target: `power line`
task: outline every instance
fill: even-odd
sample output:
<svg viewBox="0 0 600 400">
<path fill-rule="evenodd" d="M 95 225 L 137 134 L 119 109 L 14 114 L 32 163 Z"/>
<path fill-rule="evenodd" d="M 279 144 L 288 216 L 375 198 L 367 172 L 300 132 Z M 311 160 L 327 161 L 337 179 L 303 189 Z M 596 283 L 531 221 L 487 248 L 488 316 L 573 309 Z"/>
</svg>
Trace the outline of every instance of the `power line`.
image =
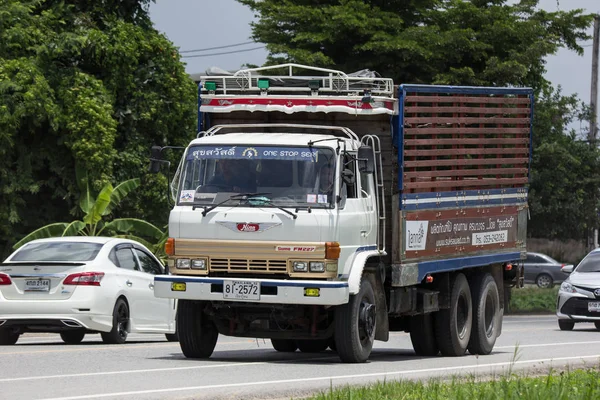
<svg viewBox="0 0 600 400">
<path fill-rule="evenodd" d="M 206 51 L 211 50 L 215 50 L 219 49 L 235 47 L 253 43 L 257 43 L 253 41 L 247 41 L 249 42 L 245 42 L 228 45 L 214 47 L 208 48 L 190 50 L 180 51 L 179 54 L 198 52 Z"/>
<path fill-rule="evenodd" d="M 194 55 L 182 56 L 182 58 L 193 58 L 204 57 L 220 55 L 231 54 L 245 52 L 252 51 L 264 48 L 266 46 L 261 46 L 248 49 L 238 50 L 226 52 L 203 54 Z"/>
</svg>

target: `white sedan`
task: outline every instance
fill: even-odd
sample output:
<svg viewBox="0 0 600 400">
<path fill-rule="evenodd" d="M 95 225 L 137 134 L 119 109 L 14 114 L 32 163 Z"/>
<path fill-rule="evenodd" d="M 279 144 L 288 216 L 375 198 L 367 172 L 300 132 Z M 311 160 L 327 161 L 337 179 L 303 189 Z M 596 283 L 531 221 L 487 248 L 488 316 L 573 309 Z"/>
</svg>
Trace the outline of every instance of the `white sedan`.
<svg viewBox="0 0 600 400">
<path fill-rule="evenodd" d="M 77 236 L 34 240 L 22 246 L 0 264 L 0 345 L 14 345 L 23 332 L 58 332 L 65 343 L 80 343 L 86 333 L 100 333 L 104 342 L 118 344 L 125 342 L 129 333 L 165 333 L 168 340 L 176 340 L 175 307 L 174 300 L 154 297 L 154 276 L 167 273 L 162 263 L 144 246 L 138 242 L 119 238 Z"/>
</svg>

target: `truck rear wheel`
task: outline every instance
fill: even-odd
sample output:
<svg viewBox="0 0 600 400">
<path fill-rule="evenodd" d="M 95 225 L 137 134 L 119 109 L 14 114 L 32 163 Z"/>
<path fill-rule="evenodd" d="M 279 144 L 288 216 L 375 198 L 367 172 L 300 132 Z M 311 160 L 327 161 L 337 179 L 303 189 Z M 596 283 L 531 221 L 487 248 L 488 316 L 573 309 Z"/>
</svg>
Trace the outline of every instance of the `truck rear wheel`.
<svg viewBox="0 0 600 400">
<path fill-rule="evenodd" d="M 367 361 L 371 353 L 374 341 L 376 326 L 376 305 L 374 291 L 370 280 L 367 276 L 363 276 L 360 285 L 360 291 L 355 295 L 351 295 L 348 303 L 337 307 L 335 311 L 335 329 L 334 338 L 338 354 L 340 358 L 343 362 L 354 363 L 359 363 Z"/>
<path fill-rule="evenodd" d="M 471 285 L 473 300 L 473 324 L 468 349 L 471 354 L 478 354 L 483 355 L 490 354 L 494 346 L 497 337 L 501 322 L 498 288 L 494 279 L 488 272 L 484 274 L 479 274 L 471 281 Z"/>
<path fill-rule="evenodd" d="M 461 356 L 465 354 L 470 338 L 472 323 L 472 303 L 470 290 L 465 274 L 459 273 L 452 280 L 450 292 L 450 305 L 449 309 L 444 309 L 437 312 L 434 319 L 436 341 L 443 356 Z"/>
<path fill-rule="evenodd" d="M 298 346 L 297 345 L 295 340 L 287 339 L 271 339 L 271 342 L 274 349 L 279 352 L 295 352 Z"/>
<path fill-rule="evenodd" d="M 298 340 L 297 343 L 298 347 L 301 352 L 310 353 L 316 353 L 321 352 L 326 350 L 329 344 L 326 339 L 318 339 L 316 340 Z"/>
<path fill-rule="evenodd" d="M 180 300 L 178 303 L 177 326 L 177 330 L 179 338 L 180 346 L 184 355 L 188 358 L 208 358 L 213 353 L 218 337 L 218 331 L 213 321 L 210 320 L 203 311 L 203 304 L 199 302 L 187 300 Z"/>
<path fill-rule="evenodd" d="M 420 356 L 436 356 L 439 352 L 434 332 L 433 320 L 432 316 L 429 312 L 428 314 L 419 315 L 411 317 L 410 322 L 410 336 L 412 344 L 416 354 Z"/>
</svg>

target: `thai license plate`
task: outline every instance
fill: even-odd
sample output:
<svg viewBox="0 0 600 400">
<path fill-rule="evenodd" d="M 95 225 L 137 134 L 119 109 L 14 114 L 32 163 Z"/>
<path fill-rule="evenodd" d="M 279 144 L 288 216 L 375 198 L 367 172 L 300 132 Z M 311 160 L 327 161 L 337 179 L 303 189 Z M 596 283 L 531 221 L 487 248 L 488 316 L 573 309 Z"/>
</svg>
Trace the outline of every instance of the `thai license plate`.
<svg viewBox="0 0 600 400">
<path fill-rule="evenodd" d="M 588 302 L 588 311 L 591 312 L 600 312 L 600 302 Z"/>
<path fill-rule="evenodd" d="M 225 299 L 248 300 L 260 300 L 260 282 L 256 281 L 244 281 L 224 280 L 223 285 L 223 296 Z"/>
<path fill-rule="evenodd" d="M 48 279 L 28 279 L 26 280 L 25 281 L 25 286 L 24 290 L 26 291 L 30 291 L 45 292 L 49 291 L 50 285 L 50 280 Z"/>
</svg>

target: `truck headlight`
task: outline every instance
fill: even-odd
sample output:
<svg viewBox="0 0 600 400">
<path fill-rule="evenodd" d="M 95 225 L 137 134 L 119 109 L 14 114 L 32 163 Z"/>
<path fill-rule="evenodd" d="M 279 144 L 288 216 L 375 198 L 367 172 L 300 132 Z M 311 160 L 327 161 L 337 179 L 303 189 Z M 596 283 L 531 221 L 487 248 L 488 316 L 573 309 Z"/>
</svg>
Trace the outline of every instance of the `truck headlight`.
<svg viewBox="0 0 600 400">
<path fill-rule="evenodd" d="M 308 270 L 308 263 L 304 261 L 294 261 L 293 264 L 293 268 L 294 272 L 307 272 Z"/>
<path fill-rule="evenodd" d="M 179 258 L 176 262 L 176 267 L 179 269 L 189 269 L 191 264 L 191 263 L 190 259 Z"/>
<path fill-rule="evenodd" d="M 321 261 L 311 261 L 309 264 L 310 271 L 313 272 L 324 272 L 325 270 L 325 263 Z"/>
<path fill-rule="evenodd" d="M 191 262 L 191 267 L 192 269 L 196 269 L 205 270 L 207 266 L 207 260 L 205 259 L 192 259 Z"/>
</svg>

